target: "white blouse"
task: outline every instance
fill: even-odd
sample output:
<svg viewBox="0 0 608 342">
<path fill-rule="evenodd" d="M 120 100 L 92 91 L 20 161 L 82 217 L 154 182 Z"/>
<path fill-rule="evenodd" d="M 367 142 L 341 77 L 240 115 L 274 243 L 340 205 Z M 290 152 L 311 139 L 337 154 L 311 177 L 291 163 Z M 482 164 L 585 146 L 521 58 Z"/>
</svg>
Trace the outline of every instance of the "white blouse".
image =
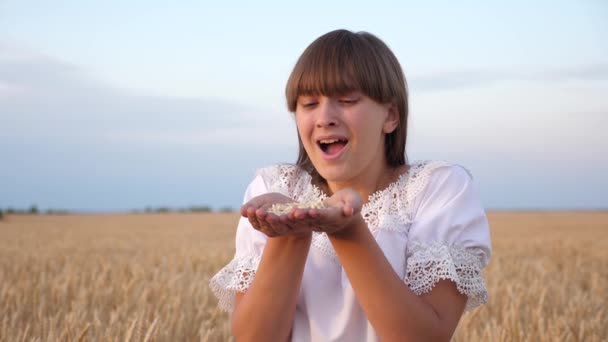
<svg viewBox="0 0 608 342">
<path fill-rule="evenodd" d="M 488 296 L 481 270 L 488 265 L 491 253 L 490 233 L 487 219 L 469 171 L 461 166 L 439 161 L 412 162 L 410 169 L 386 188 L 371 195 L 368 202 L 363 206 L 362 214 L 371 232 L 398 276 L 418 295 L 429 292 L 440 279 L 450 279 L 456 284 L 459 291 L 468 296 L 466 311 L 487 302 Z M 357 300 L 348 278 L 326 234 L 314 232 L 311 246 L 306 262 L 293 325 L 292 341 L 378 341 L 378 337 Z M 266 235 L 252 227 L 246 218 L 241 218 L 236 232 L 236 252 L 234 258 L 210 280 L 211 289 L 218 298 L 220 308 L 232 313 L 235 291 L 243 292 L 247 290 L 254 277 L 267 239 Z M 312 184 L 310 175 L 295 165 L 276 165 L 258 170 L 257 175 L 247 189 L 244 201 L 267 192 L 279 192 L 299 202 L 309 202 L 326 198 L 325 194 Z"/>
</svg>

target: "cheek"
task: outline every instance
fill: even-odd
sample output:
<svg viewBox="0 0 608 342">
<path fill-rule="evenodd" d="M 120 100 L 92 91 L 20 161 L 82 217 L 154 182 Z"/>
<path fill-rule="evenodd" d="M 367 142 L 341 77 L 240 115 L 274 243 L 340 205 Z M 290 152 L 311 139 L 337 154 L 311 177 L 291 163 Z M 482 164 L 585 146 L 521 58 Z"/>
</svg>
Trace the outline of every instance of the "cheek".
<svg viewBox="0 0 608 342">
<path fill-rule="evenodd" d="M 384 144 L 383 130 L 383 126 L 375 122 L 369 122 L 366 124 L 358 127 L 360 134 L 359 143 L 363 149 L 368 150 L 376 150 L 379 144 Z"/>
<path fill-rule="evenodd" d="M 367 144 L 372 143 L 382 135 L 383 129 L 383 123 L 378 120 L 371 120 L 364 115 L 360 115 L 352 118 L 349 123 L 350 126 L 354 131 L 359 132 L 360 140 L 364 140 Z"/>
<path fill-rule="evenodd" d="M 309 143 L 310 136 L 312 129 L 311 131 L 311 126 L 309 121 L 304 118 L 300 118 L 296 116 L 296 124 L 298 133 L 304 145 L 308 145 Z"/>
</svg>

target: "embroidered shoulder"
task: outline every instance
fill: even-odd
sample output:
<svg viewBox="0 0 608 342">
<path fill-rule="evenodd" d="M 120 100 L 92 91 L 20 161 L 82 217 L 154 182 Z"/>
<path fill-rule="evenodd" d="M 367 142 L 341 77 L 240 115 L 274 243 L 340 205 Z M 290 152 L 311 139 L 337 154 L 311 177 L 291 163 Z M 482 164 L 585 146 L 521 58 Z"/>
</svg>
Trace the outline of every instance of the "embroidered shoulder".
<svg viewBox="0 0 608 342">
<path fill-rule="evenodd" d="M 433 171 L 439 168 L 443 167 L 447 167 L 453 165 L 443 161 L 424 161 L 413 165 L 411 170 L 407 185 L 408 191 L 406 202 L 409 204 L 417 197 L 428 184 L 429 178 Z"/>
<path fill-rule="evenodd" d="M 279 164 L 259 169 L 256 174 L 261 176 L 265 183 L 266 187 L 269 192 L 278 192 L 298 202 L 306 203 L 309 202 L 314 202 L 320 199 L 324 200 L 326 197 L 318 188 L 311 183 L 311 176 L 297 165 L 289 164 Z"/>
<path fill-rule="evenodd" d="M 426 188 L 429 182 L 429 179 L 433 172 L 438 169 L 444 167 L 450 167 L 457 166 L 463 168 L 472 179 L 472 174 L 468 169 L 461 165 L 449 163 L 445 161 L 437 160 L 431 161 L 424 161 L 416 164 L 412 169 L 407 185 L 406 207 L 410 211 L 409 214 L 413 216 L 413 204 L 422 191 Z"/>
<path fill-rule="evenodd" d="M 452 165 L 443 161 L 419 161 L 411 164 L 409 170 L 398 178 L 398 180 L 390 184 L 386 189 L 376 192 L 370 196 L 367 204 L 362 207 L 362 214 L 368 224 L 369 228 L 374 232 L 381 229 L 397 231 L 407 231 L 412 219 L 413 207 L 413 203 L 415 199 L 427 185 L 431 173 L 438 168 Z"/>
</svg>

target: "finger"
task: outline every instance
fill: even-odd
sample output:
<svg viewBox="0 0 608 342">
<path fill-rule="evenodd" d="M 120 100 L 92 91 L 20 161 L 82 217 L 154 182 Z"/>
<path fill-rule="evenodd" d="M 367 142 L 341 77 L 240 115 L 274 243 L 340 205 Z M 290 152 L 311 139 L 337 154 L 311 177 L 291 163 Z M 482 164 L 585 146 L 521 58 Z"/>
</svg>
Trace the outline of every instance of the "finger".
<svg viewBox="0 0 608 342">
<path fill-rule="evenodd" d="M 284 224 L 282 224 L 278 218 L 277 216 L 266 221 L 269 228 L 277 234 L 277 236 L 285 235 L 290 233 L 290 231 L 288 227 Z"/>
<path fill-rule="evenodd" d="M 344 205 L 348 207 L 352 208 L 352 210 L 353 214 L 361 211 L 363 202 L 362 201 L 361 197 L 355 194 L 353 194 L 353 195 L 346 198 L 344 202 Z"/>
<path fill-rule="evenodd" d="M 269 237 L 275 237 L 279 235 L 272 229 L 266 226 L 265 226 L 262 231 L 265 234 Z"/>
<path fill-rule="evenodd" d="M 322 229 L 321 226 L 322 226 L 322 222 L 320 217 L 318 216 L 315 218 L 311 219 L 311 225 L 313 230 L 318 230 Z"/>
<path fill-rule="evenodd" d="M 306 209 L 298 208 L 294 210 L 293 215 L 295 220 L 300 220 L 304 219 L 308 217 L 308 209 Z"/>
<path fill-rule="evenodd" d="M 275 232 L 276 232 L 278 236 L 288 235 L 292 232 L 291 231 L 286 225 L 280 224 L 276 224 L 278 225 L 273 225 L 273 228 Z"/>
<path fill-rule="evenodd" d="M 290 235 L 291 234 L 299 234 L 309 232 L 312 230 L 305 224 L 303 224 L 303 221 L 294 218 L 290 218 L 289 215 L 282 215 L 280 218 L 280 223 L 284 225 L 287 229 Z"/>
<path fill-rule="evenodd" d="M 313 226 L 310 222 L 306 221 L 301 221 L 301 220 L 291 224 L 287 224 L 290 229 L 290 233 L 295 234 L 299 234 L 310 233 L 314 231 Z"/>
<path fill-rule="evenodd" d="M 312 230 L 313 227 L 317 225 L 319 218 L 319 214 L 318 209 L 312 208 L 311 209 L 307 209 L 305 213 L 306 216 L 299 219 L 298 221 L 302 222 L 308 229 Z"/>
<path fill-rule="evenodd" d="M 317 211 L 317 219 L 321 222 L 325 221 L 326 220 L 333 219 L 337 216 L 341 214 L 341 208 L 330 207 L 330 208 L 321 209 Z"/>
<path fill-rule="evenodd" d="M 262 210 L 259 209 L 255 211 L 255 215 L 261 225 L 268 226 L 268 222 L 270 214 Z"/>
<path fill-rule="evenodd" d="M 267 212 L 262 209 L 259 209 L 255 210 L 254 215 L 255 216 L 260 227 L 264 229 L 264 233 L 265 233 L 269 236 L 276 236 L 271 224 L 269 222 L 269 218 L 274 215 Z"/>
<path fill-rule="evenodd" d="M 262 219 L 258 215 L 258 219 L 265 228 L 266 229 L 273 232 L 275 237 L 276 236 L 284 235 L 289 232 L 288 228 L 281 222 L 281 217 L 271 213 L 264 212 Z"/>
<path fill-rule="evenodd" d="M 272 226 L 266 219 L 259 219 L 256 215 L 256 219 L 257 217 L 261 228 L 260 230 L 268 236 L 270 237 L 274 237 L 278 235 Z"/>
<path fill-rule="evenodd" d="M 308 213 L 310 217 L 314 219 L 318 219 L 319 217 L 319 210 L 315 208 L 311 209 L 310 209 Z"/>
<path fill-rule="evenodd" d="M 267 220 L 269 213 L 263 209 L 259 208 L 255 210 L 255 214 L 260 222 L 263 222 Z"/>
<path fill-rule="evenodd" d="M 247 211 L 251 208 L 253 208 L 255 210 L 259 208 L 263 205 L 262 199 L 258 197 L 256 197 L 243 204 L 242 208 L 243 208 Z"/>
<path fill-rule="evenodd" d="M 319 226 L 320 225 L 316 224 L 314 219 L 312 219 L 307 221 L 307 225 L 308 229 L 309 229 L 313 231 L 320 231 Z"/>
<path fill-rule="evenodd" d="M 296 220 L 295 215 L 296 210 L 297 212 L 297 208 L 292 208 L 287 215 L 287 216 L 291 221 Z"/>
<path fill-rule="evenodd" d="M 304 221 L 290 216 L 293 216 L 293 211 L 288 214 L 279 216 L 276 225 L 280 225 L 284 227 L 285 231 L 284 233 L 286 234 L 299 233 L 310 232 L 310 230 Z"/>
<path fill-rule="evenodd" d="M 286 215 L 282 215 L 278 216 L 279 222 L 282 224 L 291 226 L 292 224 L 293 226 L 294 220 L 288 216 L 290 215 L 288 214 Z"/>
<path fill-rule="evenodd" d="M 349 217 L 353 215 L 354 213 L 354 209 L 353 207 L 349 205 L 345 205 L 342 209 L 343 213 L 345 217 Z"/>
<path fill-rule="evenodd" d="M 302 228 L 297 226 L 297 225 L 290 223 L 286 223 L 283 225 L 285 225 L 290 233 L 300 233 L 306 231 L 308 230 Z"/>
<path fill-rule="evenodd" d="M 268 223 L 273 224 L 280 222 L 280 216 L 277 215 L 272 213 L 265 212 L 263 216 L 263 220 Z"/>
<path fill-rule="evenodd" d="M 246 213 L 248 219 L 251 224 L 255 229 L 260 230 L 261 226 L 259 221 L 257 217 L 253 208 L 249 208 Z"/>
<path fill-rule="evenodd" d="M 241 215 L 244 216 L 248 216 L 249 212 L 251 211 L 256 212 L 254 211 L 258 208 L 250 203 L 252 202 L 247 202 L 241 206 Z"/>
</svg>

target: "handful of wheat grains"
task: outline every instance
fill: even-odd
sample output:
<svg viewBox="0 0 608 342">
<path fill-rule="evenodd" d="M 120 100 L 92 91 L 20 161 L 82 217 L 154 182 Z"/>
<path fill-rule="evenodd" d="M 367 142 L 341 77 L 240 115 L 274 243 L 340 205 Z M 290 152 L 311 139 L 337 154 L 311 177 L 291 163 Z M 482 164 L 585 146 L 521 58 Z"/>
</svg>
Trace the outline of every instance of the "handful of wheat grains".
<svg viewBox="0 0 608 342">
<path fill-rule="evenodd" d="M 288 214 L 293 208 L 309 209 L 312 208 L 319 209 L 326 208 L 325 204 L 321 201 L 313 201 L 315 202 L 301 203 L 296 202 L 286 203 L 276 203 L 272 205 L 268 212 L 278 215 Z"/>
</svg>

